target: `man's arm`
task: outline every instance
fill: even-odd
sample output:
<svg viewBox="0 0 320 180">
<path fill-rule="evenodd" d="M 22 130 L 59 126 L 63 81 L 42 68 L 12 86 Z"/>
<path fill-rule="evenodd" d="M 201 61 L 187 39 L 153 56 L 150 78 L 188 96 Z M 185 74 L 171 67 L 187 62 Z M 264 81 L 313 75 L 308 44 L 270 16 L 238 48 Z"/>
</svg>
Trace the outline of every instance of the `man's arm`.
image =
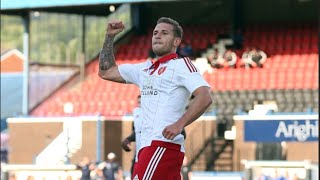
<svg viewBox="0 0 320 180">
<path fill-rule="evenodd" d="M 131 131 L 133 132 L 126 138 L 121 142 L 121 147 L 127 152 L 131 151 L 131 150 L 129 146 L 131 143 L 131 142 L 135 142 L 135 131 Z"/>
<path fill-rule="evenodd" d="M 122 77 L 115 62 L 115 59 L 113 51 L 113 41 L 115 36 L 122 31 L 125 27 L 122 23 L 121 21 L 112 21 L 107 24 L 107 31 L 103 45 L 103 47 L 100 53 L 99 58 L 99 71 L 98 75 L 103 79 L 116 82 L 125 83 L 125 81 Z"/>
<path fill-rule="evenodd" d="M 175 123 L 166 127 L 163 131 L 162 133 L 165 138 L 172 140 L 176 136 L 182 132 L 183 128 L 187 126 L 200 117 L 210 105 L 212 103 L 212 99 L 210 93 L 210 89 L 207 87 L 202 86 L 198 88 L 193 92 L 194 98 L 190 105 L 188 109 L 179 120 Z"/>
<path fill-rule="evenodd" d="M 126 139 L 127 139 L 131 142 L 135 142 L 136 140 L 136 135 L 134 130 Z"/>
</svg>

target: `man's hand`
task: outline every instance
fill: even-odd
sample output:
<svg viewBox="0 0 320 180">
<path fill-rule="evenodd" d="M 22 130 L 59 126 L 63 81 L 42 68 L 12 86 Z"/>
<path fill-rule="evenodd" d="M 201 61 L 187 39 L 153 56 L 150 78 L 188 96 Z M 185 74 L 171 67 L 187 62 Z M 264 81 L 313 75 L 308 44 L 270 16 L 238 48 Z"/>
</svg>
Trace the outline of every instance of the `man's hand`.
<svg viewBox="0 0 320 180">
<path fill-rule="evenodd" d="M 170 140 L 173 140 L 179 133 L 180 135 L 183 130 L 183 127 L 181 127 L 176 123 L 173 124 L 168 126 L 164 128 L 163 132 L 162 130 L 162 134 L 166 139 Z"/>
<path fill-rule="evenodd" d="M 123 140 L 121 144 L 121 146 L 126 152 L 130 152 L 131 150 L 129 146 L 130 144 L 130 142 L 127 138 Z"/>
<path fill-rule="evenodd" d="M 107 35 L 110 36 L 114 36 L 121 32 L 125 27 L 125 25 L 121 22 L 123 21 L 119 21 L 113 20 L 115 21 L 110 21 L 107 25 Z"/>
</svg>

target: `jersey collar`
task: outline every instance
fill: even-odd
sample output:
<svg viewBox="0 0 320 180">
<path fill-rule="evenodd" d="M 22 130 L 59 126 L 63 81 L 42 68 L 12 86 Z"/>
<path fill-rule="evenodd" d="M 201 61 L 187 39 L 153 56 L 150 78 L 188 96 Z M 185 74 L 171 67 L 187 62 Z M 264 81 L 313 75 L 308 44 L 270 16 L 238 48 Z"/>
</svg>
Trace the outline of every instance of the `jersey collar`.
<svg viewBox="0 0 320 180">
<path fill-rule="evenodd" d="M 153 69 L 153 71 L 149 74 L 151 75 L 155 72 L 161 63 L 164 63 L 169 61 L 178 57 L 177 53 L 172 53 L 167 55 L 166 55 L 160 58 L 153 63 L 149 69 Z"/>
</svg>

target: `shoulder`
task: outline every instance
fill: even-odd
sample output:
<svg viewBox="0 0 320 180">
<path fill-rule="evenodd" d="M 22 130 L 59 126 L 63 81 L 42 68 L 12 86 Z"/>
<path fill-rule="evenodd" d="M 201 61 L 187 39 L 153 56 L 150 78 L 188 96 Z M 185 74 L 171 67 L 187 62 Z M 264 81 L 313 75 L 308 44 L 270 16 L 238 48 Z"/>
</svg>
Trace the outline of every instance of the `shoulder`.
<svg viewBox="0 0 320 180">
<path fill-rule="evenodd" d="M 132 64 L 138 67 L 143 69 L 148 68 L 152 65 L 152 61 L 148 59 L 146 61 L 134 64 Z"/>
<path fill-rule="evenodd" d="M 148 59 L 148 60 L 142 62 L 136 63 L 131 63 L 133 64 L 129 63 L 121 64 L 118 66 L 121 68 L 128 68 L 132 67 L 132 68 L 134 67 L 140 69 L 144 69 L 150 66 L 151 66 L 152 62 Z"/>
<path fill-rule="evenodd" d="M 192 61 L 191 61 L 189 57 L 182 57 L 184 58 L 180 58 L 175 60 L 176 64 L 176 68 L 179 72 L 184 73 L 190 73 L 199 72 L 198 68 L 196 68 L 196 67 Z"/>
</svg>

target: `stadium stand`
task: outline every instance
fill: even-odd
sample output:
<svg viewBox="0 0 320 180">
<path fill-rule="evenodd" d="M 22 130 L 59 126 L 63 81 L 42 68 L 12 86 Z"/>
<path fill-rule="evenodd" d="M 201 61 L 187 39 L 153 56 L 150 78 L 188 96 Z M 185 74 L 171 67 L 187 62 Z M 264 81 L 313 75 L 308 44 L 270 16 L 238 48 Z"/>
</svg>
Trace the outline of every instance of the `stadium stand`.
<svg viewBox="0 0 320 180">
<path fill-rule="evenodd" d="M 311 48 L 316 35 L 316 28 L 307 24 L 300 25 L 288 25 L 280 27 L 269 25 L 261 25 L 249 26 L 244 35 L 246 40 L 244 46 L 259 46 L 266 49 L 268 57 L 265 67 L 247 70 L 242 68 L 230 69 L 221 69 L 210 72 L 206 71 L 203 75 L 211 85 L 215 99 L 214 103 L 208 111 L 222 111 L 222 114 L 232 114 L 240 111 L 249 111 L 252 106 L 254 101 L 258 99 L 267 100 L 275 100 L 279 106 L 279 111 L 288 112 L 295 112 L 318 111 L 318 106 L 316 101 L 313 96 L 317 92 L 318 86 L 317 82 L 318 78 L 317 73 L 319 69 L 316 48 Z M 87 66 L 87 77 L 85 81 L 77 84 L 70 88 L 63 88 L 51 97 L 32 112 L 34 116 L 44 115 L 55 116 L 64 115 L 63 110 L 63 104 L 66 102 L 72 102 L 75 108 L 74 115 L 85 115 L 100 114 L 108 116 L 121 116 L 130 114 L 135 105 L 133 100 L 139 94 L 138 90 L 133 86 L 127 86 L 101 80 L 97 75 L 97 58 Z M 120 46 L 117 52 L 116 57 L 118 64 L 127 63 L 134 63 L 143 61 L 148 55 L 147 49 L 150 49 L 151 28 L 147 35 L 137 35 L 132 38 L 129 43 Z M 206 25 L 202 26 L 186 26 L 185 31 L 186 37 L 200 37 L 198 38 L 189 39 L 194 49 L 199 50 L 205 49 L 210 42 L 214 42 L 218 35 L 224 31 L 223 25 L 218 28 Z M 303 103 L 299 104 L 300 100 L 298 95 L 305 91 L 310 93 L 307 95 L 311 101 L 304 99 Z M 311 46 L 299 46 L 299 51 L 290 44 L 301 44 L 303 41 Z M 283 49 L 273 49 L 270 47 L 277 47 L 280 43 Z M 282 98 L 287 102 L 292 102 L 292 104 L 283 105 Z M 221 98 L 219 94 L 231 94 Z M 236 99 L 238 94 L 244 98 Z M 292 94 L 292 96 L 286 98 L 286 94 Z M 250 93 L 253 97 L 246 98 Z M 242 51 L 240 50 L 237 55 L 240 56 Z M 223 108 L 226 104 L 229 108 Z M 265 39 L 274 39 L 270 41 Z M 259 36 L 255 34 L 263 34 Z"/>
<path fill-rule="evenodd" d="M 38 107 L 32 113 L 32 115 L 48 116 L 55 116 L 64 115 L 63 108 L 64 103 L 69 102 L 73 103 L 74 107 L 74 115 L 91 115 L 100 114 L 108 116 L 122 116 L 131 111 L 135 107 L 135 103 L 134 99 L 139 94 L 138 90 L 133 86 L 128 86 L 115 83 L 112 83 L 105 81 L 98 77 L 97 72 L 97 60 L 94 60 L 87 68 L 87 72 L 88 76 L 82 83 L 78 83 L 70 89 L 66 88 L 61 89 Z"/>
</svg>

